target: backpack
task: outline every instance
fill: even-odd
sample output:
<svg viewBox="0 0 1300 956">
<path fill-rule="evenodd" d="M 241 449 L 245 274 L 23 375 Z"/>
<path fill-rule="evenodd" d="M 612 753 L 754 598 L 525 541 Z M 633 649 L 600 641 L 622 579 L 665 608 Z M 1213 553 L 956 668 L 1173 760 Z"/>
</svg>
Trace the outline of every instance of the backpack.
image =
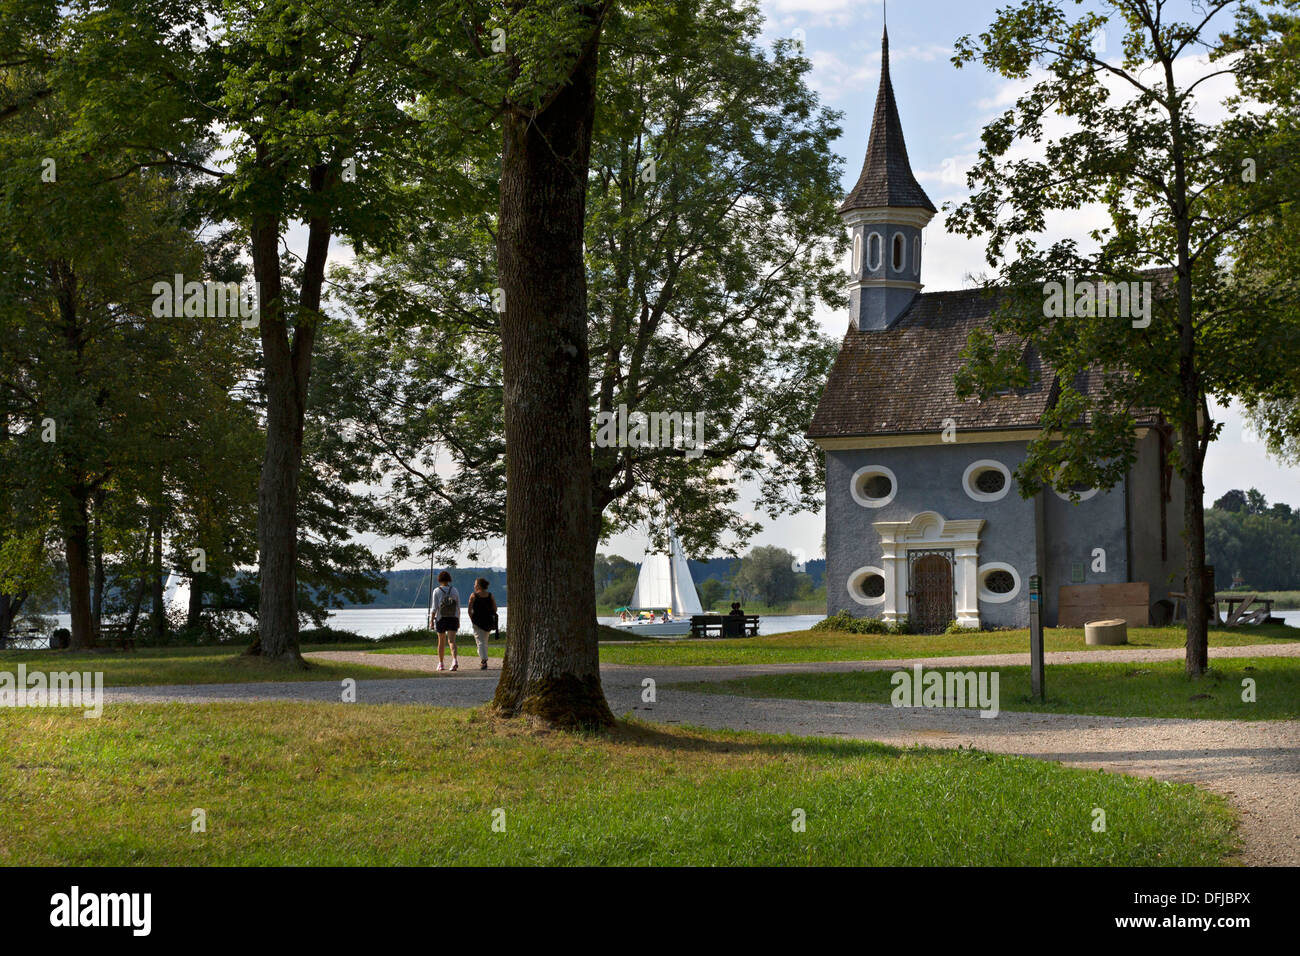
<svg viewBox="0 0 1300 956">
<path fill-rule="evenodd" d="M 446 618 L 457 617 L 459 609 L 457 600 L 452 595 L 450 586 L 438 589 L 444 593 L 438 604 L 437 616 L 441 619 Z"/>
</svg>

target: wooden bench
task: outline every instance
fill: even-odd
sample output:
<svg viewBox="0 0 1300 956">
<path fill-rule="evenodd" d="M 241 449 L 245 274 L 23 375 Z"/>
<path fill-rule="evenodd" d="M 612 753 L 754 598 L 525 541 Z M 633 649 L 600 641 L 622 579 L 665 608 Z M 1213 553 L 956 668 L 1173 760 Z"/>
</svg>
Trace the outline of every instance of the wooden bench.
<svg viewBox="0 0 1300 956">
<path fill-rule="evenodd" d="M 716 637 L 721 638 L 735 638 L 758 635 L 759 615 L 729 615 L 712 614 L 710 615 L 693 615 L 691 619 L 691 637 L 700 638 Z"/>
<path fill-rule="evenodd" d="M 117 624 L 105 624 L 100 627 L 100 638 L 110 646 L 123 651 L 134 651 L 134 636 L 128 632 L 125 625 Z"/>
</svg>

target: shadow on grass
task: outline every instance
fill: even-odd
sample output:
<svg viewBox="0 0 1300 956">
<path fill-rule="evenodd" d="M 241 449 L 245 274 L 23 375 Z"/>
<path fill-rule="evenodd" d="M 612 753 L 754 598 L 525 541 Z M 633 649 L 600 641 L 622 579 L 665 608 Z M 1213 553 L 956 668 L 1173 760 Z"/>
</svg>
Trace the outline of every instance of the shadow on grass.
<svg viewBox="0 0 1300 956">
<path fill-rule="evenodd" d="M 836 739 L 832 738 L 783 736 L 740 731 L 723 731 L 690 725 L 680 725 L 671 729 L 633 719 L 622 718 L 612 729 L 596 732 L 586 732 L 586 736 L 626 746 L 662 751 L 728 754 L 746 754 L 757 753 L 770 755 L 825 756 L 841 758 L 868 756 L 883 756 L 898 757 L 905 753 L 905 749 L 869 741 Z M 718 733 L 743 735 L 738 738 L 717 740 Z"/>
</svg>

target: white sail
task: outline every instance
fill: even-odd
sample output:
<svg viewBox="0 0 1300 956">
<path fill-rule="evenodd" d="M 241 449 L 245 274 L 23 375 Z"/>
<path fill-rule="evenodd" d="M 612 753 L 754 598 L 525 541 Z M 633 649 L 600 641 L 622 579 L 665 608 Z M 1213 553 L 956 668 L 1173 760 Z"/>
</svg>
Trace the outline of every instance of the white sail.
<svg viewBox="0 0 1300 956">
<path fill-rule="evenodd" d="M 676 536 L 672 534 L 671 539 L 674 594 L 675 599 L 671 606 L 675 615 L 689 615 L 702 614 L 703 611 L 688 563 Z"/>
<path fill-rule="evenodd" d="M 190 597 L 190 578 L 170 570 L 164 586 L 164 606 L 172 611 L 188 609 Z"/>
<path fill-rule="evenodd" d="M 673 606 L 670 557 L 666 554 L 656 553 L 647 550 L 640 568 L 637 583 L 630 604 L 632 608 L 655 609 L 663 609 Z"/>
<path fill-rule="evenodd" d="M 647 551 L 642 562 L 636 586 L 629 606 L 633 608 L 659 610 L 671 608 L 674 614 L 680 616 L 703 613 L 696 589 L 685 556 L 675 535 L 670 535 L 670 554 Z"/>
</svg>

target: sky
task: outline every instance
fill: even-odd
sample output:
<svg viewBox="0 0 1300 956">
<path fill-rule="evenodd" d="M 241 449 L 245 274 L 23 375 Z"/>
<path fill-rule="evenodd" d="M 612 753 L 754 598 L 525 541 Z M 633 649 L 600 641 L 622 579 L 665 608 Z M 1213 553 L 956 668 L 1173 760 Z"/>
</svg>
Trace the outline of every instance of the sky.
<svg viewBox="0 0 1300 956">
<path fill-rule="evenodd" d="M 978 0 L 897 0 L 888 7 L 891 76 L 914 173 L 940 211 L 925 231 L 922 280 L 928 292 L 971 287 L 987 269 L 982 242 L 952 235 L 945 229 L 943 207 L 966 197 L 965 172 L 975 159 L 983 126 L 1010 105 L 1027 84 L 1004 80 L 974 65 L 957 70 L 950 61 L 955 39 L 987 29 L 1001 3 Z M 834 148 L 845 158 L 844 187 L 847 193 L 861 171 L 879 79 L 883 5 L 879 0 L 763 0 L 767 41 L 786 36 L 802 39 L 812 66 L 810 83 L 825 105 L 843 112 L 843 135 Z M 1206 505 L 1231 488 L 1258 488 L 1268 499 L 1300 506 L 1300 474 L 1267 456 L 1264 446 L 1244 429 L 1238 409 L 1215 409 L 1214 414 L 1226 423 L 1220 440 L 1211 447 L 1205 469 Z M 750 544 L 776 544 L 809 559 L 820 556 L 825 517 L 819 512 L 771 520 L 758 511 L 749 515 L 765 526 Z M 1048 235 L 1073 235 L 1083 242 L 1090 227 L 1103 221 L 1097 211 L 1049 222 Z M 611 538 L 600 550 L 639 561 L 645 544 L 641 536 L 632 532 Z M 817 317 L 827 335 L 841 338 L 847 327 L 847 314 L 823 310 Z M 1212 80 L 1200 88 L 1206 118 L 1221 114 L 1216 101 L 1226 88 Z M 1184 67 L 1188 76 L 1206 68 L 1202 57 L 1189 57 Z M 1118 43 L 1100 39 L 1110 57 Z M 752 495 L 742 494 L 742 502 L 752 508 Z"/>
</svg>

